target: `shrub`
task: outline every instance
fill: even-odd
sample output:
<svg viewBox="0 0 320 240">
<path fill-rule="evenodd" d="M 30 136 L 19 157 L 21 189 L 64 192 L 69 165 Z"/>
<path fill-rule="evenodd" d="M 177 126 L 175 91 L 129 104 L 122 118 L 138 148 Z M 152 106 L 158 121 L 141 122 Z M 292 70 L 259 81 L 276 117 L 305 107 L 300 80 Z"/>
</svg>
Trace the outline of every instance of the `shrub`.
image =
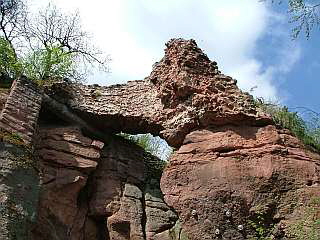
<svg viewBox="0 0 320 240">
<path fill-rule="evenodd" d="M 292 112 L 285 106 L 281 106 L 270 102 L 266 102 L 262 99 L 256 99 L 256 106 L 262 110 L 262 111 L 271 115 L 273 120 L 275 124 L 281 127 L 289 130 L 306 145 L 319 152 L 320 152 L 320 116 L 313 116 L 312 122 L 307 122 L 300 116 L 298 112 Z"/>
<path fill-rule="evenodd" d="M 35 81 L 42 86 L 44 83 L 49 84 L 56 79 L 61 79 L 59 78 L 73 76 L 76 71 L 75 62 L 73 58 L 73 54 L 64 51 L 62 47 L 52 46 L 42 49 L 32 52 L 24 61 L 24 72 L 26 76 Z"/>
</svg>

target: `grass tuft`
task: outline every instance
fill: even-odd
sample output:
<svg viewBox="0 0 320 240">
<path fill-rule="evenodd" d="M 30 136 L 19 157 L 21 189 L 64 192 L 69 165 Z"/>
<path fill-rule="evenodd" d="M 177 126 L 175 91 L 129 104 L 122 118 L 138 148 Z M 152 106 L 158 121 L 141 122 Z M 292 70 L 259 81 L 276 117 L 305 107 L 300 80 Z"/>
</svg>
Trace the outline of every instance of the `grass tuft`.
<svg viewBox="0 0 320 240">
<path fill-rule="evenodd" d="M 11 144 L 24 146 L 26 145 L 20 135 L 15 133 L 11 133 L 3 129 L 0 129 L 0 141 L 9 143 Z"/>
<path fill-rule="evenodd" d="M 307 146 L 311 147 L 314 151 L 320 152 L 320 116 L 312 111 L 309 112 L 313 115 L 309 122 L 308 122 L 301 117 L 298 112 L 294 112 L 290 111 L 286 106 L 281 106 L 277 104 L 266 102 L 262 99 L 256 99 L 256 106 L 266 113 L 271 115 L 275 124 L 281 127 L 289 130 Z"/>
</svg>

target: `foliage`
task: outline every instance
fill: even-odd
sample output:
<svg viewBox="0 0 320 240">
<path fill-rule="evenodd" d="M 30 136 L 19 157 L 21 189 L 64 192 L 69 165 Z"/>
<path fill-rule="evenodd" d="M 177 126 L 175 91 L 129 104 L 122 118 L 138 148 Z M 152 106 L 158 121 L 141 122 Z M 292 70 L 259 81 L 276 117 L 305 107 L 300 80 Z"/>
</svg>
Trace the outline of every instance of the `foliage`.
<svg viewBox="0 0 320 240">
<path fill-rule="evenodd" d="M 108 57 L 104 57 L 102 53 L 98 48 L 91 44 L 92 40 L 87 32 L 82 29 L 80 16 L 78 12 L 68 15 L 61 13 L 54 5 L 50 4 L 34 18 L 28 18 L 24 28 L 24 32 L 27 36 L 26 40 L 33 52 L 40 52 L 40 55 L 50 56 L 53 49 L 54 50 L 59 50 L 61 54 L 57 55 L 64 58 L 62 59 L 58 58 L 58 62 L 53 61 L 53 65 L 59 65 L 53 68 L 48 68 L 48 70 L 53 70 L 54 72 L 48 71 L 46 74 L 50 76 L 54 75 L 63 78 L 67 77 L 74 80 L 84 80 L 84 78 L 89 72 L 89 68 L 94 67 L 98 67 L 104 71 L 108 71 L 107 65 Z M 46 80 L 49 77 L 44 76 Z M 66 62 L 65 56 L 68 58 Z"/>
<path fill-rule="evenodd" d="M 9 77 L 14 78 L 18 77 L 22 72 L 22 64 L 16 59 L 14 50 L 6 39 L 2 37 L 0 37 L 0 72 L 4 75 Z"/>
<path fill-rule="evenodd" d="M 274 227 L 274 224 L 270 223 L 269 224 L 267 220 L 266 222 L 267 217 L 266 213 L 260 212 L 258 212 L 253 215 L 249 221 L 248 219 L 248 225 L 252 227 L 253 228 L 255 232 L 255 236 L 249 239 L 252 240 L 271 240 L 270 234 Z"/>
<path fill-rule="evenodd" d="M 21 51 L 21 46 L 22 36 L 24 35 L 23 31 L 23 27 L 26 22 L 27 11 L 25 3 L 25 0 L 0 0 L 0 29 L 1 37 L 3 37 L 11 47 L 13 51 L 13 55 L 17 58 L 17 51 Z"/>
<path fill-rule="evenodd" d="M 291 237 L 297 240 L 306 240 L 304 239 L 312 240 L 316 240 L 320 239 L 320 221 L 319 214 L 320 202 L 320 198 L 315 197 L 310 200 L 310 201 L 307 206 L 304 210 L 302 218 L 298 221 L 288 226 L 289 232 L 288 230 L 290 237 Z"/>
<path fill-rule="evenodd" d="M 288 129 L 306 145 L 311 147 L 315 150 L 320 151 L 320 117 L 314 117 L 313 124 L 307 124 L 297 112 L 291 112 L 287 107 L 278 105 L 273 103 L 264 102 L 264 99 L 257 99 L 256 102 L 257 107 L 261 109 L 262 111 L 267 113 L 271 115 L 275 123 L 283 128 Z M 315 124 L 315 121 L 318 121 L 318 124 Z"/>
<path fill-rule="evenodd" d="M 98 98 L 98 97 L 102 96 L 102 92 L 98 90 L 95 90 L 92 94 L 92 95 L 94 98 Z"/>
<path fill-rule="evenodd" d="M 307 3 L 303 0 L 289 0 L 288 2 L 289 8 L 289 12 L 291 15 L 291 22 L 295 23 L 297 25 L 292 29 L 292 34 L 294 38 L 297 38 L 301 31 L 304 31 L 307 38 L 309 38 L 312 30 L 317 24 L 318 26 L 320 22 L 319 13 L 319 8 L 320 4 L 311 4 Z"/>
<path fill-rule="evenodd" d="M 68 78 L 74 81 L 83 81 L 92 68 L 97 67 L 101 70 L 108 71 L 107 62 L 109 61 L 108 57 L 104 57 L 101 51 L 94 46 L 88 33 L 82 30 L 80 18 L 78 13 L 66 15 L 59 11 L 54 5 L 50 4 L 35 16 L 29 14 L 24 0 L 0 0 L 0 36 L 2 39 L 0 46 L 0 64 L 5 63 L 0 71 L 3 74 L 8 74 L 13 78 L 23 74 L 39 83 L 51 82 L 59 79 Z M 8 63 L 6 59 L 10 60 Z"/>
<path fill-rule="evenodd" d="M 160 158 L 164 160 L 168 160 L 172 152 L 172 148 L 166 145 L 164 141 L 158 137 L 154 137 L 150 134 L 146 134 L 132 135 L 124 133 L 119 134 L 119 135 L 133 142 L 141 147 L 147 152 L 151 153 L 151 154 Z"/>
<path fill-rule="evenodd" d="M 33 80 L 37 82 L 41 85 L 45 83 L 51 83 L 49 82 L 63 77 L 67 77 L 74 74 L 75 70 L 75 63 L 73 59 L 73 54 L 67 53 L 61 47 L 49 46 L 45 49 L 43 49 L 32 52 L 24 61 L 24 72 L 26 76 Z"/>
<path fill-rule="evenodd" d="M 309 38 L 312 30 L 317 26 L 319 25 L 320 21 L 319 13 L 320 9 L 320 2 L 316 1 L 308 1 L 308 2 L 304 0 L 289 0 L 287 1 L 288 5 L 288 12 L 290 15 L 290 22 L 294 24 L 296 24 L 295 25 L 292 30 L 292 34 L 293 38 L 297 38 L 301 32 L 304 32 L 306 37 Z M 281 0 L 271 0 L 272 3 L 276 2 L 280 4 L 284 2 Z M 268 1 L 266 0 L 260 0 L 263 1 Z"/>
</svg>

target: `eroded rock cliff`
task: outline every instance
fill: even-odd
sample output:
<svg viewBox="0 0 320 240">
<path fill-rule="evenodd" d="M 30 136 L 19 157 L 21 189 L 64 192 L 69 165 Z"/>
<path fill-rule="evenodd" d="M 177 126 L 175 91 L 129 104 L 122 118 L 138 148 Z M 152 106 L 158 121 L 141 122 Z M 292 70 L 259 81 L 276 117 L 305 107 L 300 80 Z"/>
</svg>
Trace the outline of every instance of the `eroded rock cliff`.
<svg viewBox="0 0 320 240">
<path fill-rule="evenodd" d="M 109 138 L 104 147 L 104 143 L 84 136 L 77 127 L 44 127 L 39 129 L 39 137 L 36 152 L 40 160 L 42 179 L 42 192 L 40 196 L 40 202 L 38 222 L 34 232 L 33 239 L 37 240 L 50 239 L 54 240 L 67 239 L 82 240 L 109 239 L 113 240 L 140 239 L 157 239 L 157 235 L 171 228 L 175 225 L 178 218 L 174 211 L 164 203 L 159 184 L 161 172 L 155 167 L 162 162 L 129 141 L 115 136 Z"/>
<path fill-rule="evenodd" d="M 271 232 L 275 239 L 282 239 L 289 234 L 286 228 L 287 221 L 291 219 L 295 210 L 302 205 L 306 206 L 311 199 L 320 197 L 319 176 L 320 176 L 319 155 L 306 150 L 298 140 L 286 131 L 276 129 L 273 125 L 261 127 L 224 125 L 196 131 L 188 134 L 183 145 L 172 157 L 169 165 L 166 169 L 162 178 L 161 187 L 165 195 L 165 201 L 177 211 L 183 224 L 191 239 L 211 239 L 215 235 L 224 239 L 251 239 L 256 237 L 258 229 Z M 320 210 L 318 205 L 315 216 L 319 216 Z"/>
<path fill-rule="evenodd" d="M 72 84 L 65 82 L 57 83 L 45 90 L 37 103 L 42 103 L 40 117 L 35 128 L 35 118 L 17 121 L 13 132 L 17 133 L 26 126 L 32 126 L 27 142 L 35 142 L 35 155 L 39 160 L 42 184 L 37 222 L 33 232 L 33 239 L 116 240 L 255 239 L 310 239 L 320 237 L 319 221 L 320 215 L 320 155 L 305 146 L 292 134 L 274 123 L 271 117 L 261 112 L 250 95 L 237 88 L 235 80 L 220 73 L 216 62 L 210 61 L 193 40 L 173 39 L 167 43 L 164 58 L 154 66 L 150 76 L 143 80 L 107 87 Z M 161 177 L 162 162 L 131 142 L 114 134 L 121 132 L 130 133 L 150 133 L 163 137 L 169 144 L 177 149 L 172 156 Z M 11 104 L 6 113 L 15 115 L 15 106 Z M 34 109 L 34 103 L 25 106 L 24 112 Z M 37 107 L 33 114 L 38 117 Z M 37 134 L 31 135 L 38 128 Z"/>
<path fill-rule="evenodd" d="M 72 111 L 101 131 L 116 132 L 121 131 L 131 133 L 150 133 L 161 136 L 172 146 L 179 147 L 188 133 L 198 128 L 203 128 L 210 125 L 237 124 L 243 124 L 249 122 L 253 124 L 264 124 L 271 121 L 266 116 L 258 112 L 254 105 L 253 97 L 237 88 L 235 79 L 220 73 L 217 69 L 216 63 L 210 61 L 206 55 L 199 49 L 193 40 L 186 41 L 181 39 L 176 39 L 168 42 L 164 57 L 160 62 L 155 64 L 152 73 L 144 81 L 132 81 L 127 84 L 102 87 L 95 85 L 84 86 L 80 85 L 56 84 L 50 90 L 49 95 L 68 106 Z"/>
</svg>

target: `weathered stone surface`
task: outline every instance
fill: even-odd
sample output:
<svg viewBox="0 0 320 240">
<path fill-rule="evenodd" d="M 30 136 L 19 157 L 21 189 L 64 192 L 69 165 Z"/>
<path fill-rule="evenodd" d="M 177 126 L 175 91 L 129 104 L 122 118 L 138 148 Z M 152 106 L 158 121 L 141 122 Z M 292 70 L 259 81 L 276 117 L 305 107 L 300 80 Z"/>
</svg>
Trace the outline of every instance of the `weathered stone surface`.
<svg viewBox="0 0 320 240">
<path fill-rule="evenodd" d="M 164 203 L 159 184 L 159 180 L 148 180 L 150 176 L 156 177 L 157 175 L 149 164 L 153 161 L 147 153 L 144 152 L 142 148 L 136 146 L 129 141 L 115 137 L 109 143 L 104 150 L 96 171 L 93 174 L 91 183 L 92 195 L 89 205 L 90 209 L 89 213 L 90 217 L 106 220 L 109 239 L 119 240 L 140 239 L 148 239 L 152 240 L 155 234 L 166 231 L 174 226 L 178 216 Z M 156 159 L 155 161 L 161 161 Z"/>
<path fill-rule="evenodd" d="M 211 124 L 221 125 L 228 123 L 236 124 L 240 122 L 250 122 L 254 121 L 271 122 L 265 115 L 259 115 L 254 106 L 252 97 L 248 94 L 240 91 L 236 85 L 236 81 L 231 78 L 220 73 L 217 69 L 216 63 L 210 61 L 206 55 L 199 49 L 193 40 L 188 41 L 180 39 L 175 39 L 168 42 L 164 57 L 159 63 L 155 64 L 152 72 L 148 78 L 143 81 L 132 81 L 125 85 L 116 85 L 108 87 L 100 87 L 95 85 L 89 86 L 82 85 L 72 86 L 57 84 L 51 90 L 51 96 L 67 105 L 69 109 L 78 115 L 101 131 L 137 133 L 151 133 L 162 136 L 171 146 L 180 146 L 186 134 L 197 128 L 203 128 Z M 66 97 L 68 90 L 70 97 Z"/>
<path fill-rule="evenodd" d="M 315 224 L 320 215 L 319 155 L 308 150 L 289 131 L 276 128 L 270 117 L 257 110 L 251 96 L 237 89 L 235 80 L 220 73 L 215 62 L 211 62 L 192 40 L 175 39 L 168 42 L 164 58 L 154 65 L 152 73 L 143 81 L 132 81 L 127 84 L 104 87 L 61 83 L 53 85 L 43 96 L 25 80 L 17 81 L 0 116 L 0 120 L 9 131 L 22 133 L 25 141 L 30 142 L 33 137 L 41 101 L 43 113 L 40 123 L 39 141 L 36 146 L 43 181 L 38 224 L 33 236 L 34 240 L 52 239 L 81 240 L 101 239 L 134 240 L 239 239 L 262 238 L 267 230 L 274 239 L 300 239 L 292 226 L 307 226 L 308 233 L 303 233 L 304 239 L 317 239 L 320 234 L 320 229 Z M 162 178 L 162 189 L 165 195 L 165 202 L 159 187 L 160 168 L 158 159 L 151 156 L 132 143 L 113 135 L 121 131 L 129 133 L 150 133 L 162 136 L 171 145 L 179 148 L 172 158 Z M 8 233 L 8 214 L 1 218 L 4 235 Z M 5 188 L 0 200 L 6 203 L 8 192 Z M 106 146 L 100 141 L 91 138 L 104 139 Z M 79 127 L 61 127 L 70 124 Z M 83 136 L 84 131 L 90 138 Z"/>
<path fill-rule="evenodd" d="M 119 138 L 116 138 L 111 140 L 103 151 L 97 170 L 94 173 L 92 177 L 92 197 L 90 203 L 90 211 L 92 216 L 109 216 L 115 213 L 119 208 L 121 204 L 119 199 L 122 197 L 124 188 L 126 183 L 136 184 L 141 187 L 145 178 L 143 157 L 143 153 L 142 149 L 134 145 L 128 141 L 123 140 Z"/>
<path fill-rule="evenodd" d="M 2 110 L 7 100 L 10 90 L 8 89 L 4 89 L 0 88 L 0 111 Z"/>
<path fill-rule="evenodd" d="M 41 139 L 40 143 L 37 146 L 37 153 L 41 158 L 44 163 L 48 163 L 52 165 L 59 165 L 67 167 L 76 168 L 80 169 L 84 171 L 89 171 L 95 169 L 98 163 L 97 162 L 100 157 L 100 152 L 103 146 L 103 143 L 97 144 L 98 141 L 87 138 L 81 135 L 80 130 L 75 127 L 71 128 L 65 128 L 41 129 L 39 134 Z"/>
<path fill-rule="evenodd" d="M 165 203 L 163 199 L 163 195 L 159 187 L 157 182 L 150 181 L 147 185 L 145 191 L 145 197 L 144 195 L 145 202 L 146 222 L 145 227 L 146 235 L 147 239 L 163 239 L 170 240 L 169 235 L 165 233 L 171 229 L 176 223 L 178 219 L 177 214 Z M 162 238 L 159 238 L 161 234 Z"/>
<path fill-rule="evenodd" d="M 142 191 L 137 187 L 127 183 L 124 190 L 123 195 L 120 202 L 121 203 L 118 211 L 107 219 L 108 224 L 109 236 L 111 240 L 123 240 L 132 239 L 141 240 L 145 239 L 143 225 L 143 220 L 144 210 L 142 204 Z"/>
<path fill-rule="evenodd" d="M 32 142 L 36 128 L 39 112 L 41 107 L 42 99 L 42 90 L 36 86 L 36 84 L 29 80 L 23 77 L 13 82 L 10 93 L 3 108 L 2 109 L 0 115 L 0 128 L 5 129 L 5 130 L 18 135 L 24 140 L 26 144 L 30 144 Z"/>
<path fill-rule="evenodd" d="M 38 240 L 49 239 L 56 240 L 64 239 L 79 240 L 84 238 L 82 230 L 87 228 L 86 222 L 88 209 L 86 195 L 86 189 L 88 176 L 96 167 L 100 157 L 100 153 L 103 143 L 83 136 L 80 130 L 75 127 L 64 127 L 58 128 L 54 127 L 42 128 L 39 131 L 39 138 L 36 147 L 36 151 L 40 161 L 42 180 L 42 189 L 40 199 L 38 223 L 33 235 L 33 239 Z"/>
<path fill-rule="evenodd" d="M 177 211 L 184 227 L 191 239 L 212 239 L 216 229 L 219 229 L 223 239 L 246 239 L 250 234 L 254 234 L 254 230 L 248 220 L 259 216 L 263 217 L 264 224 L 272 229 L 272 224 L 277 224 L 282 220 L 289 219 L 297 203 L 303 201 L 300 196 L 310 189 L 320 192 L 320 159 L 319 155 L 306 150 L 299 141 L 287 133 L 277 129 L 271 125 L 263 127 L 239 126 L 226 125 L 219 127 L 218 126 L 192 132 L 186 138 L 183 145 L 174 155 L 164 173 L 161 183 L 161 188 L 165 195 L 165 201 Z M 244 225 L 245 231 L 236 230 L 238 225 Z M 226 213 L 228 209 L 232 215 L 228 218 Z"/>
<path fill-rule="evenodd" d="M 14 145 L 8 143 L 0 142 L 0 240 L 10 240 L 14 239 L 29 240 L 30 238 L 31 231 L 36 219 L 39 191 L 39 178 L 35 168 L 35 161 L 28 149 L 23 146 Z"/>
<path fill-rule="evenodd" d="M 158 233 L 154 235 L 152 239 L 155 240 L 192 240 L 188 236 L 184 231 L 181 226 L 181 224 L 179 220 L 178 220 L 174 226 L 170 229 L 163 232 Z"/>
<path fill-rule="evenodd" d="M 158 175 L 146 167 L 146 161 L 152 162 L 149 155 L 140 147 L 127 140 L 115 136 L 111 138 L 102 150 L 103 143 L 83 136 L 78 128 L 74 127 L 48 128 L 41 127 L 39 133 L 39 138 L 37 146 L 37 153 L 40 159 L 42 178 L 42 193 L 40 199 L 40 205 L 38 223 L 33 236 L 33 240 L 53 239 L 88 240 L 102 239 L 127 240 L 134 239 L 138 240 L 153 239 L 154 234 L 166 231 L 175 225 L 177 218 L 176 214 L 164 203 L 159 186 L 159 180 L 151 182 L 158 183 L 151 188 L 146 189 L 145 185 L 148 174 Z M 94 165 L 86 165 L 88 163 L 93 161 Z"/>
</svg>

